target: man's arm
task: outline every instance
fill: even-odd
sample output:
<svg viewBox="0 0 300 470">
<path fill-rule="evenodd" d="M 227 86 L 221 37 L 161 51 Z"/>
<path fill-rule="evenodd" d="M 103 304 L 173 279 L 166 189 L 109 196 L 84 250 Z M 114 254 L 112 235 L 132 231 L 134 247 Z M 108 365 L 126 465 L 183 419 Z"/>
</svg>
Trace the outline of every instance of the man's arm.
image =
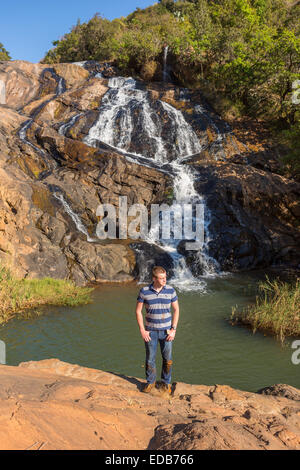
<svg viewBox="0 0 300 470">
<path fill-rule="evenodd" d="M 141 335 L 144 340 L 144 341 L 148 342 L 151 340 L 149 332 L 145 330 L 144 325 L 142 310 L 143 308 L 143 302 L 141 302 L 137 301 L 136 308 L 136 317 L 137 321 L 140 331 Z"/>
<path fill-rule="evenodd" d="M 173 325 L 176 329 L 177 327 L 177 326 L 179 318 L 179 304 L 177 299 L 176 301 L 172 302 L 173 313 L 172 318 L 172 327 Z M 171 341 L 174 340 L 176 332 L 176 330 L 172 329 L 166 339 L 167 341 Z"/>
</svg>

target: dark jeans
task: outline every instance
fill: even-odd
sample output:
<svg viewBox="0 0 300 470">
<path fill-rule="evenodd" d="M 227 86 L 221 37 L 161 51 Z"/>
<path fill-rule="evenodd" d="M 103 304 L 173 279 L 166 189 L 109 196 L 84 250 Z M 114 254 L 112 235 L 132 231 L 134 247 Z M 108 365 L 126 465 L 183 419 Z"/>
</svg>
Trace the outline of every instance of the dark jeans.
<svg viewBox="0 0 300 470">
<path fill-rule="evenodd" d="M 148 342 L 145 341 L 146 355 L 146 375 L 147 383 L 154 383 L 156 379 L 156 354 L 158 342 L 160 343 L 160 347 L 163 360 L 161 375 L 162 382 L 169 384 L 171 383 L 172 361 L 172 345 L 173 341 L 166 341 L 167 335 L 168 337 L 166 330 L 158 330 L 154 331 L 149 331 L 151 340 Z"/>
</svg>

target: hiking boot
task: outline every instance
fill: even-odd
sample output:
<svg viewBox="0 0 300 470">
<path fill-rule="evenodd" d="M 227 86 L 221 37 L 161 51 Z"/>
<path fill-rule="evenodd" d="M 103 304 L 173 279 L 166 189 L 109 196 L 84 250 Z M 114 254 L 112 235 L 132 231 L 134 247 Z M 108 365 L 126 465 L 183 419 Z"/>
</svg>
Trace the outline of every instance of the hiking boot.
<svg viewBox="0 0 300 470">
<path fill-rule="evenodd" d="M 144 393 L 149 393 L 155 386 L 155 382 L 153 383 L 148 383 L 144 384 L 144 385 L 141 391 Z"/>
<path fill-rule="evenodd" d="M 159 388 L 160 388 L 161 391 L 164 392 L 168 393 L 170 396 L 172 392 L 171 384 L 161 383 Z"/>
</svg>

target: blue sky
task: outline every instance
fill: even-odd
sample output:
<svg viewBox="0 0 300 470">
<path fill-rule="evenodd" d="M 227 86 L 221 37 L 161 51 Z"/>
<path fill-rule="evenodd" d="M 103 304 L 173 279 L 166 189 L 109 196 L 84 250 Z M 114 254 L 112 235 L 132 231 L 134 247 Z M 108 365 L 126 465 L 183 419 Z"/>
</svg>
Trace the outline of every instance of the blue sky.
<svg viewBox="0 0 300 470">
<path fill-rule="evenodd" d="M 0 15 L 0 41 L 9 52 L 13 60 L 26 60 L 35 63 L 42 59 L 46 52 L 53 46 L 52 41 L 58 39 L 70 31 L 71 27 L 76 24 L 79 18 L 82 22 L 87 22 L 96 12 L 110 20 L 122 16 L 126 16 L 137 8 L 144 8 L 155 3 L 155 1 L 147 0 L 71 0 L 53 0 L 49 1 L 37 0 L 6 0 L 1 2 Z"/>
</svg>

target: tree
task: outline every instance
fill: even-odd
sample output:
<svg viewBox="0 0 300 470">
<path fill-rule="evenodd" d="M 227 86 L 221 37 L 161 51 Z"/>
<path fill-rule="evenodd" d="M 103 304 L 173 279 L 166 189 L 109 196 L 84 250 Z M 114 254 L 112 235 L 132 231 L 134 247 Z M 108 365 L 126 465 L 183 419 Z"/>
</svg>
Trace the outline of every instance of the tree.
<svg viewBox="0 0 300 470">
<path fill-rule="evenodd" d="M 0 43 L 0 60 L 4 61 L 8 60 L 12 59 L 11 58 L 8 51 L 5 49 L 2 43 Z"/>
</svg>

